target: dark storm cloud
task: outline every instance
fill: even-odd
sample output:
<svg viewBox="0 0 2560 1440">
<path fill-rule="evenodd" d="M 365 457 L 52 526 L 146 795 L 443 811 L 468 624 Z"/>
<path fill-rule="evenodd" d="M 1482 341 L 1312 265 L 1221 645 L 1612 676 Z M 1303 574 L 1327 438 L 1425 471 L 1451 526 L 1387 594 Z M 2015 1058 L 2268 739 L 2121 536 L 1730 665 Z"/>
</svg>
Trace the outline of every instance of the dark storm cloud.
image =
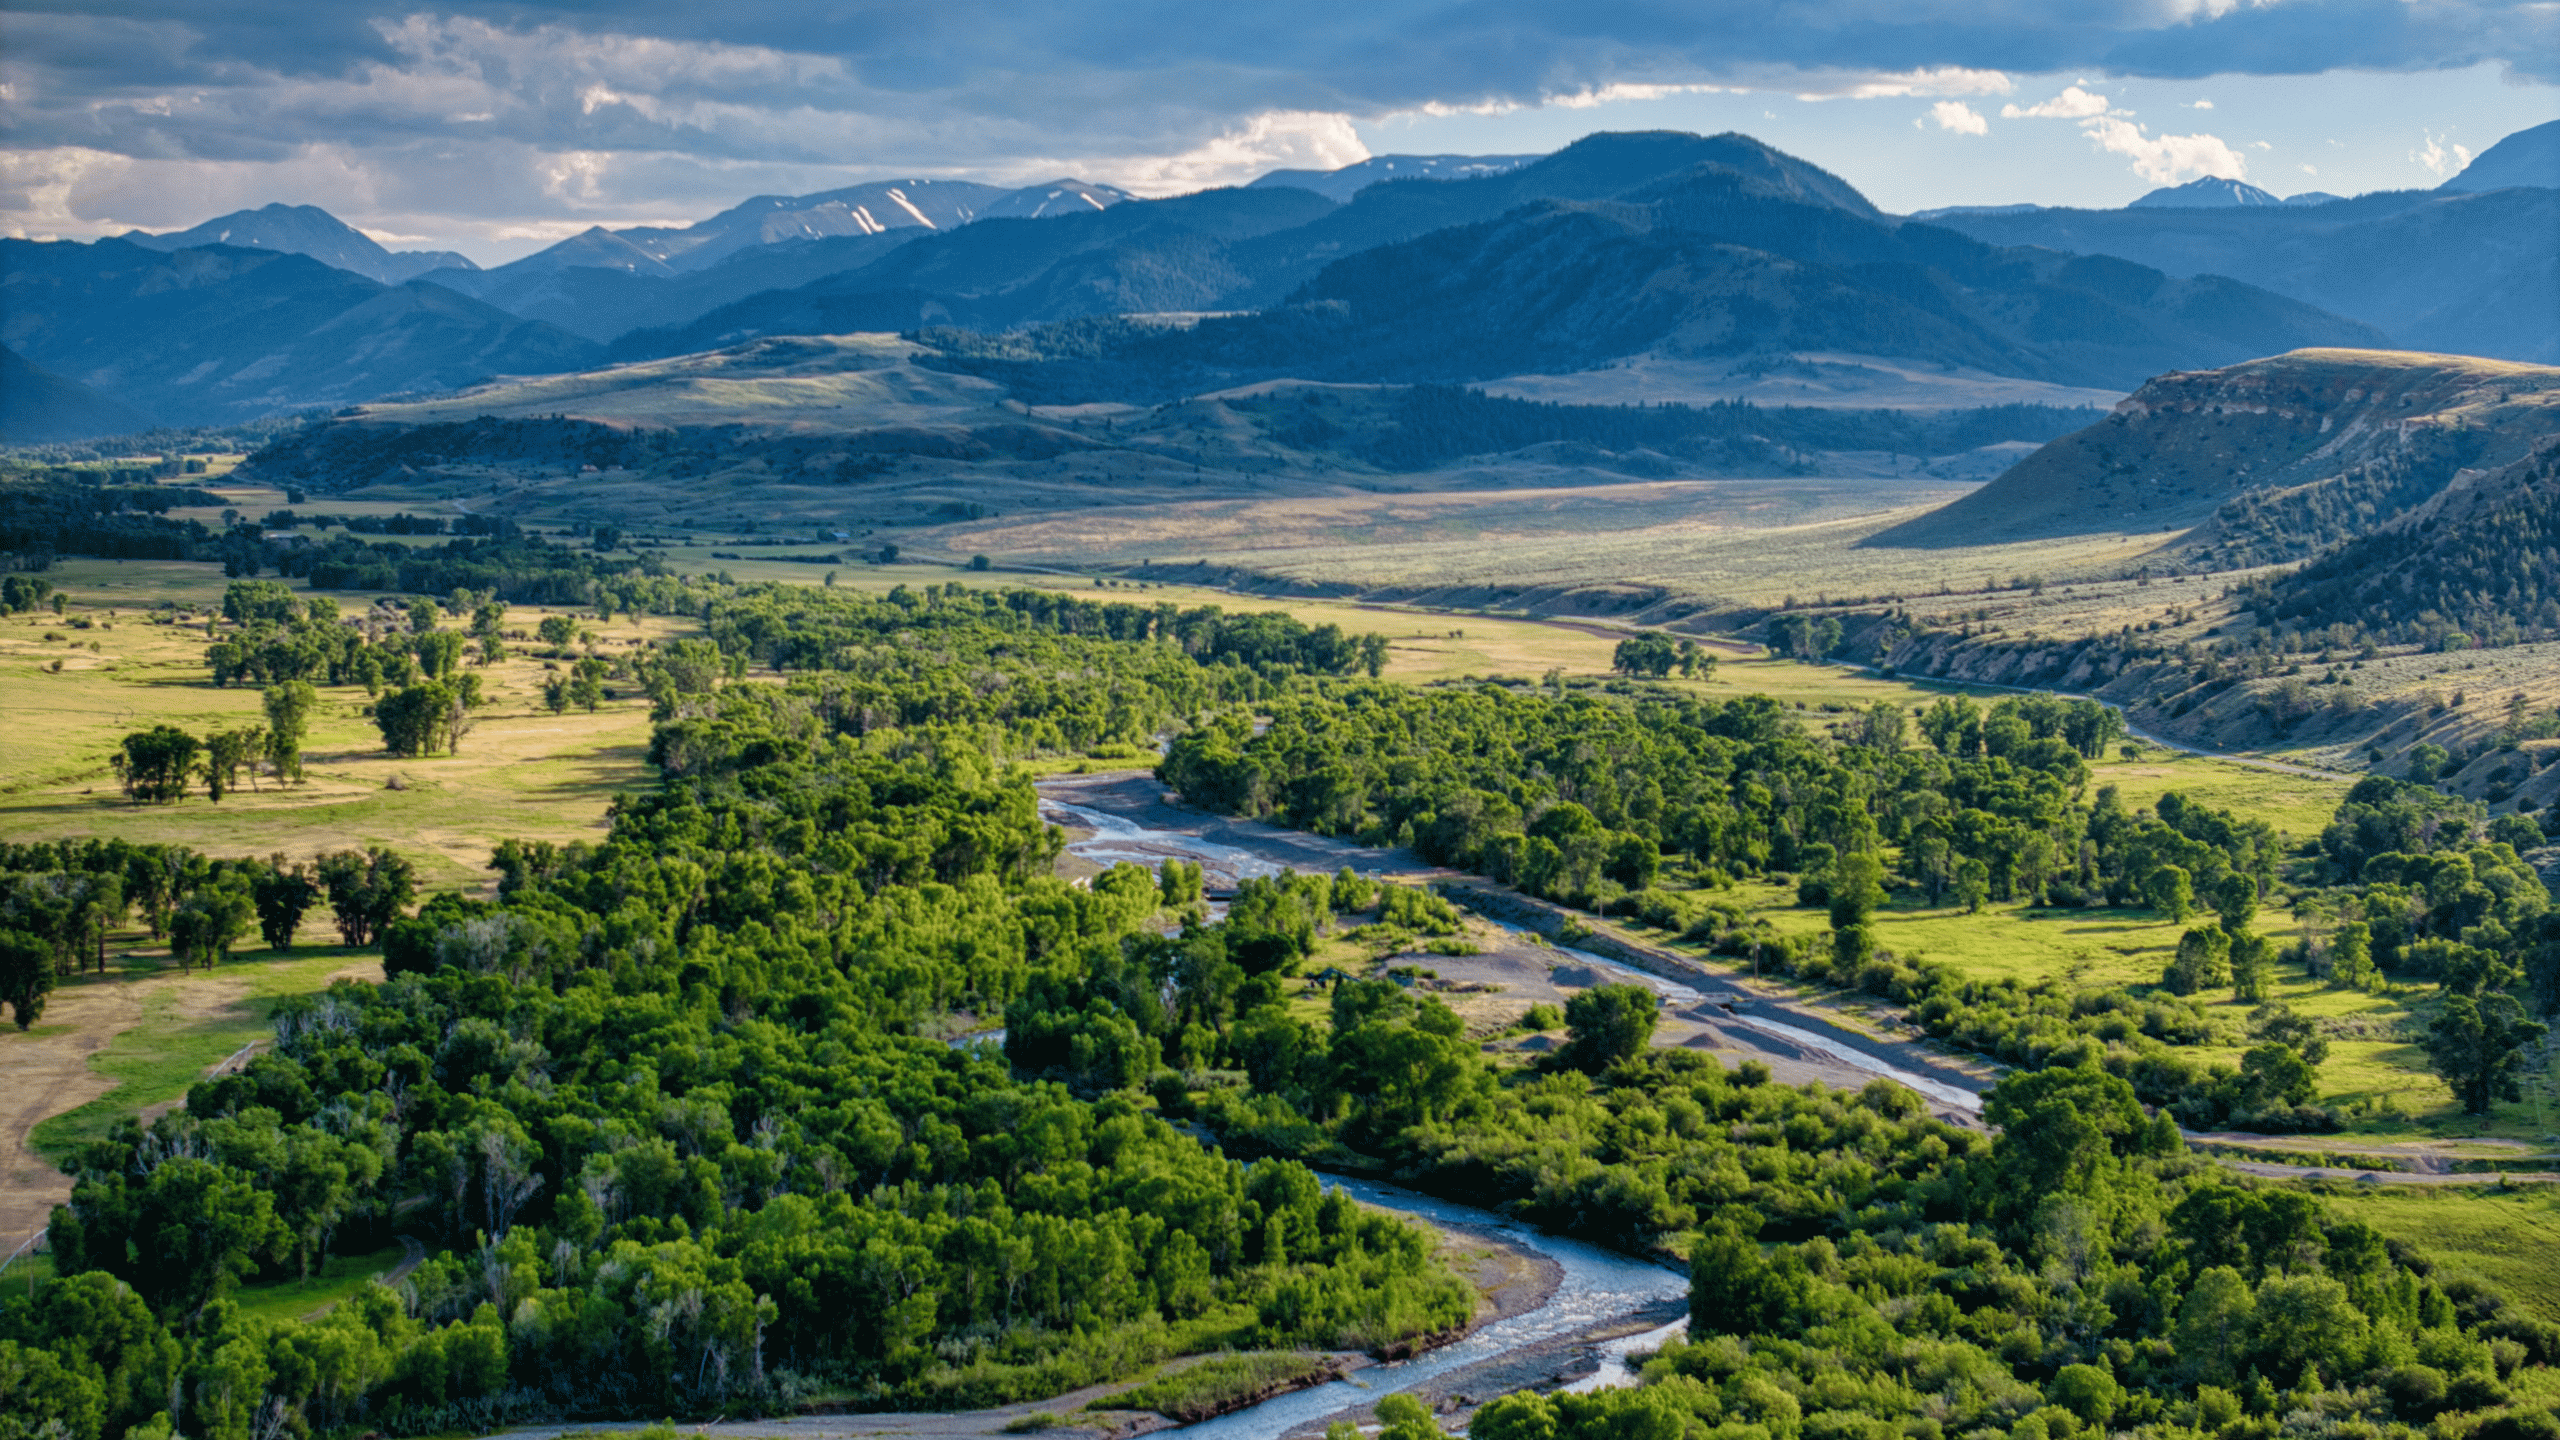
<svg viewBox="0 0 2560 1440">
<path fill-rule="evenodd" d="M 608 150 L 668 148 L 769 157 L 798 128 L 810 159 L 842 153 L 844 126 L 756 123 L 754 115 L 849 116 L 1030 125 L 1088 148 L 1163 134 L 1175 142 L 1210 119 L 1277 107 L 1370 113 L 1426 103 L 1522 102 L 1613 82 L 1707 81 L 1781 69 L 1902 71 L 1931 65 L 2036 72 L 2079 66 L 2157 76 L 2431 68 L 2500 60 L 2536 78 L 2560 73 L 2560 22 L 2549 5 L 2338 0 L 2258 5 L 2221 0 L 2056 3 L 1958 0 L 1523 4 L 1515 0 L 1296 6 L 1073 0 L 1035 5 L 742 3 L 454 4 L 415 9 L 257 0 L 128 0 L 124 3 L 19 7 L 3 21 L 12 144 L 82 144 L 129 154 L 245 155 L 311 138 L 355 142 L 431 132 Z"/>
<path fill-rule="evenodd" d="M 1512 106 L 1630 86 L 1717 83 L 1826 93 L 1980 95 L 2006 86 L 2000 74 L 2087 70 L 2156 76 L 2456 67 L 2496 60 L 2527 79 L 2560 76 L 2560 8 L 2495 0 L 1778 0 L 1295 4 L 1072 0 L 1020 5 L 713 0 L 373 6 L 305 0 L 107 0 L 89 5 L 21 0 L 0 16 L 0 230 L 86 234 L 115 223 L 173 226 L 280 195 L 351 208 L 395 229 L 407 218 L 477 215 L 553 224 L 697 211 L 702 201 L 907 172 L 1035 179 L 1072 168 L 1160 191 L 1239 179 L 1275 164 L 1337 164 L 1362 154 L 1346 120 L 1434 106 Z"/>
</svg>

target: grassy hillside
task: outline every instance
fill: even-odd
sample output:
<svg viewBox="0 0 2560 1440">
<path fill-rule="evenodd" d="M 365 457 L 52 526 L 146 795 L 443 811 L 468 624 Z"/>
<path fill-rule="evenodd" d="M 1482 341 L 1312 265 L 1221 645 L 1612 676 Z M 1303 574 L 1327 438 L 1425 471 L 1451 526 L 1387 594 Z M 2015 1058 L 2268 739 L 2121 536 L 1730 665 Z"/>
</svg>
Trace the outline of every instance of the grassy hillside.
<svg viewBox="0 0 2560 1440">
<path fill-rule="evenodd" d="M 2538 437 L 2560 432 L 2560 368 L 2405 352 L 2314 349 L 2209 371 L 2162 374 L 2096 424 L 2055 441 L 1973 496 L 1875 537 L 1870 546 L 1922 548 L 2138 529 L 2191 530 L 2181 546 L 2195 565 L 2226 568 L 2300 558 L 2425 500 L 2466 468 L 2492 467 L 2516 459 Z"/>
</svg>

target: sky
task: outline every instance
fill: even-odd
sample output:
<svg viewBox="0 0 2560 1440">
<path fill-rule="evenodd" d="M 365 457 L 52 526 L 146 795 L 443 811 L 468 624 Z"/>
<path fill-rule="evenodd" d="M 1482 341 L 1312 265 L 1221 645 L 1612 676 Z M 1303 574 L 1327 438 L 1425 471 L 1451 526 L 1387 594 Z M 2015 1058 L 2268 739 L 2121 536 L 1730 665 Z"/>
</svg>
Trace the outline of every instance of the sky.
<svg viewBox="0 0 2560 1440">
<path fill-rule="evenodd" d="M 319 205 L 395 248 L 448 248 L 497 264 L 594 225 L 687 224 L 744 199 L 913 175 L 1030 183 L 1070 174 L 1156 196 L 1245 181 L 1274 167 L 1329 168 L 1386 153 L 1540 153 L 1601 129 L 1741 130 L 1844 176 L 1889 212 L 1957 204 L 2120 205 L 2157 186 L 2221 174 L 2282 194 L 2433 187 L 2503 135 L 2560 117 L 2560 2 L 2525 0 L 1495 0 L 1252 3 L 755 0 L 406 5 L 310 0 L 0 2 L 0 234 L 57 239 L 176 228 L 270 202 Z"/>
</svg>

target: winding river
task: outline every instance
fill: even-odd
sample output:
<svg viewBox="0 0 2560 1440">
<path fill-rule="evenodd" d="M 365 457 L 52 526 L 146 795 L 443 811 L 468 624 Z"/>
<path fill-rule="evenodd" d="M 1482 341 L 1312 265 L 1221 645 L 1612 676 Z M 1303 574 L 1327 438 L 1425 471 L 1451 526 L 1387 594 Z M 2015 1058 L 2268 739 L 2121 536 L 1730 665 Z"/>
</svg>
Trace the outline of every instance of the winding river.
<svg viewBox="0 0 2560 1440">
<path fill-rule="evenodd" d="M 1498 1231 L 1561 1266 L 1563 1282 L 1545 1304 L 1410 1360 L 1356 1371 L 1344 1378 L 1187 1428 L 1185 1434 L 1207 1440 L 1270 1440 L 1456 1371 L 1616 1321 L 1628 1321 L 1686 1297 L 1687 1279 L 1677 1271 L 1543 1232 L 1493 1212 L 1366 1180 L 1329 1178 L 1327 1183 L 1373 1205 L 1435 1223 Z M 1159 806 L 1135 803 L 1136 815 L 1105 807 L 1114 798 L 1071 780 L 1043 785 L 1041 812 L 1053 822 L 1089 834 L 1068 844 L 1067 852 L 1100 866 L 1180 858 L 1200 862 L 1211 890 L 1230 890 L 1243 879 L 1338 862 L 1385 875 L 1413 871 L 1410 862 L 1385 853 L 1275 830 L 1264 847 L 1255 843 L 1254 827 L 1216 824 L 1220 839 L 1147 822 L 1163 818 Z M 1672 1008 L 1711 1008 L 1722 1025 L 1769 1038 L 1772 1054 L 1818 1053 L 1829 1060 L 1903 1084 L 1937 1104 L 1978 1112 L 1982 1098 L 1970 1091 L 1897 1065 L 1810 1029 L 1739 1011 L 1690 986 L 1587 951 L 1550 945 L 1556 955 L 1648 987 Z M 1685 1329 L 1685 1319 L 1598 1343 L 1599 1370 L 1567 1388 L 1581 1391 L 1633 1383 L 1626 1356 L 1652 1350 Z M 1530 934 L 1522 925 L 1495 921 L 1513 933 Z"/>
<path fill-rule="evenodd" d="M 1354 1371 L 1342 1380 L 1277 1397 L 1256 1406 L 1186 1428 L 1183 1434 L 1205 1440 L 1271 1440 L 1343 1410 L 1364 1405 L 1476 1364 L 1686 1298 L 1687 1278 L 1675 1270 L 1546 1233 L 1488 1211 L 1368 1180 L 1328 1177 L 1327 1188 L 1343 1190 L 1362 1202 L 1434 1223 L 1503 1232 L 1504 1237 L 1557 1263 L 1563 1275 L 1556 1292 L 1539 1308 L 1487 1325 L 1460 1340 L 1407 1360 Z M 1653 1348 L 1685 1325 L 1685 1319 L 1670 1327 L 1602 1344 L 1603 1371 L 1581 1383 L 1588 1389 L 1610 1378 L 1628 1383 L 1624 1357 L 1631 1348 Z"/>
<path fill-rule="evenodd" d="M 1088 838 L 1068 843 L 1067 852 L 1102 866 L 1125 862 L 1153 865 L 1169 857 L 1200 862 L 1212 889 L 1230 889 L 1240 879 L 1278 874 L 1293 862 L 1308 869 L 1303 853 L 1274 856 L 1247 846 L 1149 824 L 1129 814 L 1064 799 L 1043 789 L 1041 812 L 1054 823 L 1092 832 Z M 1815 1052 L 1838 1064 L 1895 1081 L 1937 1104 L 1979 1114 L 1983 1098 L 1974 1091 L 1919 1072 L 1817 1031 L 1716 1001 L 1716 1022 L 1779 1042 L 1773 1053 Z M 1674 1008 L 1708 1006 L 1711 998 L 1699 989 L 1587 951 L 1549 944 L 1557 955 L 1618 975 L 1651 989 Z M 1313 843 L 1325 845 L 1328 855 L 1374 874 L 1405 868 L 1387 853 L 1275 831 L 1272 848 L 1302 852 Z M 1527 927 L 1494 919 L 1504 930 L 1527 936 Z M 1244 827 L 1225 826 L 1231 835 Z"/>
</svg>

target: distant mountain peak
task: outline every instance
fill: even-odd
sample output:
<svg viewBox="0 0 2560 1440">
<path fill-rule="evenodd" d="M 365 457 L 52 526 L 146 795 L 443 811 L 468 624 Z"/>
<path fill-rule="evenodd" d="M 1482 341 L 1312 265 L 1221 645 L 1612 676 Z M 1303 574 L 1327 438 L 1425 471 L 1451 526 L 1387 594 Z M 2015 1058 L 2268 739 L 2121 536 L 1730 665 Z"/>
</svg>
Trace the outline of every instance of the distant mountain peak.
<svg viewBox="0 0 2560 1440">
<path fill-rule="evenodd" d="M 1248 188 L 1302 188 L 1346 204 L 1362 188 L 1394 180 L 1459 180 L 1506 173 L 1544 157 L 1536 155 L 1421 155 L 1393 154 L 1377 156 L 1332 170 L 1286 169 L 1271 171 L 1250 182 Z"/>
<path fill-rule="evenodd" d="M 499 269 L 516 274 L 593 267 L 664 277 L 704 271 L 762 247 L 904 231 L 920 234 L 946 232 L 988 218 L 1045 218 L 1102 210 L 1137 197 L 1116 187 L 1064 177 L 1043 184 L 1013 189 L 964 180 L 910 178 L 878 181 L 800 196 L 758 195 L 687 227 L 595 228 Z"/>
<path fill-rule="evenodd" d="M 2227 208 L 2247 206 L 2275 206 L 2287 203 L 2272 193 L 2238 180 L 2216 177 L 2205 177 L 2180 185 L 2156 189 L 2131 202 L 2126 208 Z"/>
<path fill-rule="evenodd" d="M 2551 121 L 2509 135 L 2472 160 L 2464 170 L 2437 188 L 2445 192 L 2476 193 L 2516 187 L 2560 188 L 2560 121 Z"/>
<path fill-rule="evenodd" d="M 1138 198 L 1130 192 L 1111 185 L 1084 181 L 1068 177 L 1023 187 L 979 207 L 975 219 L 1012 218 L 1052 218 L 1062 215 L 1097 211 Z"/>
<path fill-rule="evenodd" d="M 1703 136 L 1679 130 L 1596 132 L 1523 169 L 1586 173 L 1607 186 L 1605 193 L 1623 193 L 1649 181 L 1671 181 L 1702 166 L 1714 166 L 1766 185 L 1796 201 L 1829 206 L 1871 221 L 1883 221 L 1882 213 L 1849 182 L 1830 172 L 1739 131 Z"/>
<path fill-rule="evenodd" d="M 399 284 L 438 268 L 477 269 L 473 262 L 457 253 L 441 251 L 393 252 L 318 206 L 277 203 L 213 218 L 187 230 L 155 235 L 135 229 L 118 238 L 146 248 L 167 252 L 218 244 L 299 254 L 385 284 Z"/>
</svg>

